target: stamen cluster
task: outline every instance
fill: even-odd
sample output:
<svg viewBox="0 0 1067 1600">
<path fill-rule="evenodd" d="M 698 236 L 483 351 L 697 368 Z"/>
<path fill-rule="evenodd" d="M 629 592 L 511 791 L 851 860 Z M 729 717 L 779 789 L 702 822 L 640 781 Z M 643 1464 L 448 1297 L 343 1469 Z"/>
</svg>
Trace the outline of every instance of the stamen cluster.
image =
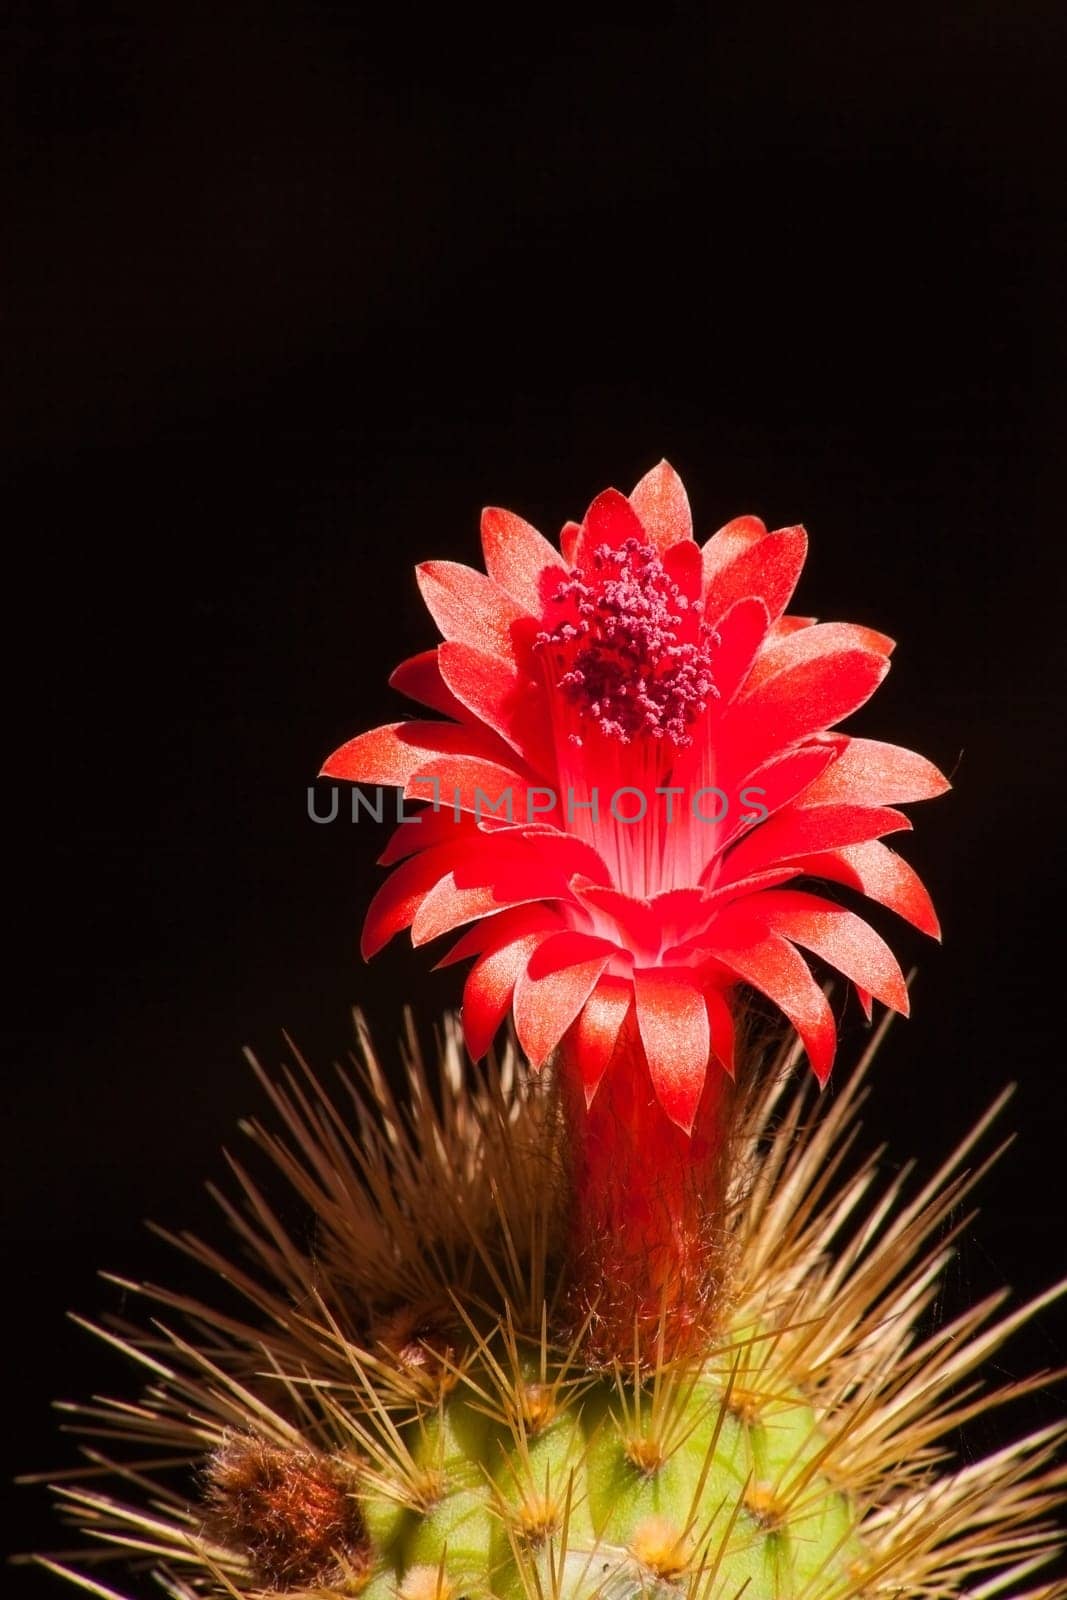
<svg viewBox="0 0 1067 1600">
<path fill-rule="evenodd" d="M 711 652 L 718 638 L 701 616 L 702 600 L 688 598 L 672 578 L 654 548 L 631 537 L 620 546 L 598 545 L 592 555 L 592 572 L 575 569 L 553 597 L 553 602 L 568 609 L 567 619 L 537 636 L 538 649 L 563 646 L 570 664 L 555 684 L 582 715 L 591 718 L 602 733 L 627 745 L 640 736 L 669 740 L 680 749 L 693 743 L 689 730 L 718 695 L 711 669 Z M 573 742 L 581 744 L 581 735 L 571 734 Z"/>
</svg>

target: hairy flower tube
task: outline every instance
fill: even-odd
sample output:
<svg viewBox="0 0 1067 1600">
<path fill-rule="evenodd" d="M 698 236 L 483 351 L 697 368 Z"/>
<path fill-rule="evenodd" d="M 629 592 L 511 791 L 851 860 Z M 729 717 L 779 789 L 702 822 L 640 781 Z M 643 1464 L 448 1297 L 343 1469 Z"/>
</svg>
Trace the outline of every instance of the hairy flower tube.
<svg viewBox="0 0 1067 1600">
<path fill-rule="evenodd" d="M 627 496 L 608 488 L 562 533 L 559 551 L 518 515 L 490 508 L 481 518 L 485 572 L 436 560 L 418 567 L 419 588 L 444 642 L 400 665 L 390 683 L 445 719 L 398 722 L 355 737 L 326 760 L 324 776 L 397 787 L 428 808 L 399 826 L 381 860 L 396 867 L 369 908 L 362 944 L 368 958 L 405 927 L 419 945 L 466 927 L 444 962 L 474 958 L 464 989 L 463 1028 L 472 1056 L 482 1056 L 510 1010 L 520 1043 L 535 1068 L 558 1052 L 575 1143 L 576 1228 L 587 1281 L 641 1283 L 621 1319 L 662 1320 L 664 1297 L 695 1312 L 716 1246 L 708 1230 L 729 1122 L 739 997 L 750 987 L 768 998 L 795 1027 L 820 1083 L 830 1072 L 837 1040 L 833 1012 L 805 957 L 813 955 L 852 981 L 869 1015 L 872 999 L 906 1013 L 907 990 L 893 953 L 870 925 L 841 901 L 840 887 L 860 892 L 936 937 L 938 922 L 923 884 L 882 838 L 911 826 L 897 805 L 939 795 L 948 783 L 926 759 L 908 750 L 836 731 L 872 694 L 887 672 L 893 641 L 869 628 L 788 614 L 808 544 L 801 526 L 769 532 L 755 517 L 738 518 L 698 545 L 682 480 L 664 461 Z"/>
</svg>

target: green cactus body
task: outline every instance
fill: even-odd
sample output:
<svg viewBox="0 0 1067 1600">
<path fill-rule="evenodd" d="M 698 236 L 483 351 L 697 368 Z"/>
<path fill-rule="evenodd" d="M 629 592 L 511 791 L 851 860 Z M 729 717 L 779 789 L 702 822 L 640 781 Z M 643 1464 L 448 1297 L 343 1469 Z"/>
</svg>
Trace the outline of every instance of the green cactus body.
<svg viewBox="0 0 1067 1600">
<path fill-rule="evenodd" d="M 106 1600 L 353 1600 L 958 1600 L 1067 1600 L 1067 1587 L 1041 1573 L 1059 1542 L 1050 1520 L 1065 1491 L 1056 1427 L 1031 1433 L 986 1458 L 952 1465 L 952 1439 L 970 1417 L 1048 1383 L 1043 1373 L 976 1396 L 976 1371 L 1036 1306 L 997 1317 L 995 1298 L 931 1328 L 944 1263 L 946 1221 L 974 1181 L 964 1165 L 998 1108 L 994 1107 L 911 1201 L 900 1176 L 881 1181 L 875 1161 L 845 1162 L 866 1063 L 807 1124 L 804 1091 L 790 1089 L 793 1058 L 786 1047 L 743 1110 L 726 1201 L 728 1286 L 702 1349 L 666 1359 L 634 1335 L 633 1351 L 607 1361 L 590 1329 L 597 1306 L 575 1320 L 560 1267 L 567 1235 L 558 1174 L 567 1154 L 551 1085 L 528 1079 L 512 1054 L 471 1088 L 453 1030 L 434 1089 L 413 1061 L 406 1110 L 397 1105 L 366 1040 L 363 1085 L 352 1089 L 357 1134 L 314 1080 L 267 1086 L 288 1137 L 248 1128 L 313 1210 L 318 1223 L 310 1252 L 288 1234 L 256 1180 L 238 1167 L 247 1209 L 229 1208 L 253 1264 L 226 1261 L 208 1245 L 178 1241 L 252 1305 L 248 1313 L 151 1287 L 158 1323 L 142 1335 L 126 1321 L 106 1333 L 148 1372 L 140 1403 L 96 1402 L 84 1411 L 94 1461 L 119 1474 L 119 1492 L 105 1494 L 78 1471 L 58 1489 L 71 1521 L 127 1564 L 116 1585 L 54 1560 L 48 1566 Z"/>
<path fill-rule="evenodd" d="M 664 1373 L 640 1386 L 619 1376 L 574 1384 L 574 1370 L 522 1364 L 513 1380 L 499 1362 L 475 1359 L 433 1408 L 398 1431 L 408 1476 L 391 1487 L 363 1485 L 360 1496 L 375 1562 L 367 1600 L 426 1590 L 446 1596 L 489 1593 L 512 1600 L 543 1592 L 571 1600 L 621 1600 L 640 1593 L 676 1594 L 699 1573 L 715 1573 L 715 1594 L 751 1593 L 765 1600 L 795 1600 L 819 1581 L 821 1594 L 845 1591 L 863 1555 L 855 1504 L 822 1469 L 829 1442 L 809 1401 L 770 1360 L 763 1361 L 756 1393 L 747 1369 L 772 1338 L 725 1346 L 700 1373 Z M 412 1504 L 422 1484 L 424 1504 Z"/>
</svg>

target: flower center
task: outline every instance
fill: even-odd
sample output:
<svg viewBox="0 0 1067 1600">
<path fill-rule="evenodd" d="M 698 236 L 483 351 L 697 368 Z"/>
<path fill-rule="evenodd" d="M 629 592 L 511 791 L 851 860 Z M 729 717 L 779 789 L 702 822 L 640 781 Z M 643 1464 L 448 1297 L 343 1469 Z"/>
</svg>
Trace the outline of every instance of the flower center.
<svg viewBox="0 0 1067 1600">
<path fill-rule="evenodd" d="M 556 686 L 583 717 L 591 719 L 602 733 L 627 745 L 640 736 L 669 740 L 679 748 L 692 743 L 690 728 L 717 695 L 711 668 L 711 652 L 718 638 L 702 617 L 702 601 L 688 598 L 670 576 L 655 550 L 633 538 L 617 548 L 604 543 L 593 551 L 592 571 L 574 569 L 550 601 L 559 610 L 556 622 L 537 635 L 536 647 L 553 653 L 553 665 L 559 668 Z M 570 734 L 573 742 L 581 744 L 580 734 Z"/>
</svg>

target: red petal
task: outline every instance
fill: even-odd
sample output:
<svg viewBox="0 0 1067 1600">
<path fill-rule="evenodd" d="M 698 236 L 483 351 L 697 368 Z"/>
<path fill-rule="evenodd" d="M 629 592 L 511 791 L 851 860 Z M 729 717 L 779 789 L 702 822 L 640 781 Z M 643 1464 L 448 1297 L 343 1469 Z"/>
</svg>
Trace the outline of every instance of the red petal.
<svg viewBox="0 0 1067 1600">
<path fill-rule="evenodd" d="M 459 704 L 493 730 L 524 758 L 544 772 L 553 770 L 554 754 L 539 684 L 511 663 L 458 641 L 446 641 L 439 647 L 438 656 L 441 676 Z"/>
<path fill-rule="evenodd" d="M 451 869 L 455 853 L 452 845 L 446 844 L 427 850 L 406 861 L 389 876 L 376 892 L 368 909 L 361 936 L 361 952 L 365 960 L 370 960 L 396 934 L 410 925 L 430 891 Z"/>
<path fill-rule="evenodd" d="M 536 958 L 531 960 L 528 970 L 530 979 L 538 980 L 568 967 L 583 964 L 605 954 L 609 957 L 618 953 L 617 945 L 612 940 L 579 930 L 567 928 L 552 934 L 539 949 Z"/>
<path fill-rule="evenodd" d="M 742 516 L 731 521 L 718 530 L 701 548 L 705 590 L 741 553 L 767 536 L 766 526 L 758 517 Z"/>
<path fill-rule="evenodd" d="M 515 1027 L 519 1040 L 534 1068 L 543 1065 L 582 1009 L 609 961 L 611 954 L 605 953 L 588 960 L 552 971 L 539 978 L 532 977 L 528 968 L 516 984 L 514 1003 Z M 568 936 L 555 935 L 552 942 Z"/>
<path fill-rule="evenodd" d="M 770 623 L 768 611 L 761 598 L 750 596 L 735 602 L 717 624 L 720 641 L 714 652 L 713 669 L 715 684 L 719 694 L 718 709 L 724 709 L 743 686 L 756 660 Z"/>
<path fill-rule="evenodd" d="M 420 653 L 400 663 L 389 678 L 390 686 L 421 704 L 446 715 L 462 721 L 468 720 L 466 708 L 460 703 L 443 682 L 438 661 L 438 652 L 435 648 Z"/>
<path fill-rule="evenodd" d="M 708 1012 L 711 1032 L 711 1050 L 716 1059 L 731 1078 L 735 1078 L 735 1025 L 732 1009 L 721 991 L 710 987 L 703 993 Z"/>
<path fill-rule="evenodd" d="M 765 602 L 772 623 L 784 612 L 796 586 L 807 553 L 807 536 L 802 526 L 778 530 L 746 544 L 720 566 L 711 554 L 714 541 L 704 548 L 705 594 L 705 619 L 714 625 L 738 599 L 754 595 Z"/>
<path fill-rule="evenodd" d="M 487 573 L 497 585 L 528 612 L 540 616 L 547 593 L 556 589 L 566 576 L 559 554 L 542 534 L 522 518 L 507 510 L 491 507 L 482 511 L 481 538 Z"/>
<path fill-rule="evenodd" d="M 412 924 L 412 942 L 418 947 L 468 922 L 492 915 L 506 908 L 537 903 L 552 896 L 543 889 L 512 890 L 489 884 L 478 884 L 458 887 L 450 874 L 438 881 L 423 900 Z"/>
<path fill-rule="evenodd" d="M 546 934 L 561 931 L 563 924 L 560 915 L 549 906 L 536 904 L 522 904 L 478 921 L 461 936 L 448 952 L 435 963 L 434 970 L 442 970 L 468 958 L 493 950 L 535 932 Z"/>
<path fill-rule="evenodd" d="M 459 756 L 492 760 L 499 752 L 499 743 L 490 732 L 441 722 L 409 721 L 382 726 L 358 736 L 333 752 L 324 764 L 320 775 L 363 783 L 405 787 L 413 775 L 436 758 Z M 429 798 L 424 788 L 418 798 Z"/>
<path fill-rule="evenodd" d="M 895 647 L 895 642 L 887 636 L 867 627 L 846 623 L 822 623 L 794 631 L 768 645 L 762 652 L 746 687 L 752 689 L 779 673 L 811 660 L 852 650 L 860 650 L 888 657 Z"/>
<path fill-rule="evenodd" d="M 899 804 L 934 798 L 950 789 L 950 784 L 933 764 L 920 755 L 905 748 L 873 740 L 850 737 L 834 763 L 805 796 L 805 804 L 822 804 L 832 800 L 860 804 Z"/>
<path fill-rule="evenodd" d="M 517 905 L 534 904 L 548 900 L 570 898 L 566 874 L 541 858 L 526 841 L 506 832 L 482 837 L 469 850 L 465 850 L 446 875 L 442 876 L 423 901 L 412 925 L 412 942 L 418 946 L 465 923 Z"/>
<path fill-rule="evenodd" d="M 624 979 L 602 976 L 587 1001 L 574 1024 L 567 1055 L 576 1061 L 581 1079 L 587 1106 L 591 1103 L 601 1080 L 613 1057 L 620 1033 L 632 1003 L 633 992 L 631 983 Z"/>
<path fill-rule="evenodd" d="M 523 609 L 488 576 L 458 563 L 443 561 L 431 561 L 419 565 L 416 570 L 417 579 L 424 602 L 445 639 L 459 640 L 484 651 L 510 659 L 514 653 L 512 629 L 527 616 Z"/>
<path fill-rule="evenodd" d="M 817 618 L 792 615 L 783 615 L 773 625 L 769 632 L 769 639 L 777 642 L 778 639 L 786 637 L 799 630 L 813 626 L 817 622 Z"/>
<path fill-rule="evenodd" d="M 662 557 L 664 569 L 671 580 L 678 585 L 680 592 L 692 603 L 701 599 L 702 581 L 699 549 L 693 541 L 675 543 Z"/>
<path fill-rule="evenodd" d="M 732 882 L 780 863 L 796 862 L 806 853 L 831 849 L 910 829 L 911 824 L 903 814 L 890 808 L 837 805 L 807 808 L 794 802 L 751 831 L 732 848 L 723 865 L 722 882 Z"/>
<path fill-rule="evenodd" d="M 482 820 L 524 824 L 529 816 L 548 815 L 536 812 L 537 797 L 531 795 L 528 779 L 501 761 L 466 755 L 442 756 L 411 775 L 405 786 L 405 797 L 429 801 L 452 814 L 470 813 Z"/>
<path fill-rule="evenodd" d="M 921 931 L 937 939 L 941 937 L 939 921 L 927 890 L 910 865 L 886 846 L 876 841 L 867 841 L 823 853 L 806 856 L 796 863 L 797 868 L 808 875 L 825 878 L 855 888 L 871 899 L 890 908 Z"/>
<path fill-rule="evenodd" d="M 465 984 L 461 1019 L 468 1050 L 475 1061 L 484 1055 L 511 1005 L 514 988 L 532 953 L 545 935 L 540 932 L 534 932 L 523 937 L 493 948 L 482 956 L 471 969 Z"/>
<path fill-rule="evenodd" d="M 836 1027 L 828 1002 L 799 952 L 785 939 L 772 933 L 747 937 L 739 926 L 741 937 L 736 944 L 721 943 L 715 946 L 716 957 L 723 965 L 764 994 L 778 1006 L 797 1030 L 819 1083 L 824 1083 L 829 1076 L 836 1048 Z"/>
<path fill-rule="evenodd" d="M 646 532 L 628 500 L 616 489 L 607 489 L 595 498 L 586 514 L 577 546 L 577 563 L 584 568 L 591 565 L 595 550 L 604 544 L 614 548 L 623 545 L 627 539 L 634 538 L 641 545 L 646 544 Z"/>
<path fill-rule="evenodd" d="M 888 660 L 876 653 L 852 651 L 830 658 L 820 658 L 780 673 L 752 691 L 741 694 L 723 719 L 718 736 L 732 770 L 742 777 L 775 753 L 832 726 L 859 708 L 873 693 L 888 669 Z"/>
<path fill-rule="evenodd" d="M 908 996 L 902 973 L 889 947 L 869 924 L 849 910 L 815 895 L 792 889 L 772 889 L 764 892 L 750 902 L 753 915 L 757 915 L 774 931 L 799 944 L 829 963 L 884 1004 L 904 1015 L 908 1014 Z"/>
<path fill-rule="evenodd" d="M 560 541 L 561 552 L 567 567 L 573 567 L 577 564 L 579 543 L 582 530 L 582 524 L 572 521 L 567 521 L 561 530 Z"/>
<path fill-rule="evenodd" d="M 720 852 L 739 835 L 767 820 L 786 805 L 800 797 L 806 799 L 810 787 L 834 758 L 835 748 L 831 743 L 815 744 L 777 756 L 751 774 L 737 789 L 738 804 L 732 821 L 728 818 L 718 844 Z M 713 859 L 704 872 L 705 879 L 716 870 L 717 859 Z M 745 823 L 744 817 L 754 817 L 756 821 Z M 767 814 L 761 818 L 760 809 Z"/>
<path fill-rule="evenodd" d="M 673 467 L 663 460 L 640 480 L 628 498 L 641 523 L 649 543 L 661 554 L 680 540 L 692 540 L 693 530 L 689 501 L 682 481 Z"/>
<path fill-rule="evenodd" d="M 710 1027 L 704 998 L 682 969 L 635 969 L 633 977 L 638 1025 L 656 1095 L 666 1115 L 690 1134 L 703 1088 L 710 1056 Z"/>
<path fill-rule="evenodd" d="M 465 815 L 458 824 L 452 811 L 443 808 L 437 811 L 429 808 L 412 814 L 410 820 L 400 823 L 395 829 L 385 849 L 378 857 L 378 865 L 390 866 L 412 854 L 446 842 L 464 844 L 477 837 L 477 831 L 472 820 Z"/>
</svg>

